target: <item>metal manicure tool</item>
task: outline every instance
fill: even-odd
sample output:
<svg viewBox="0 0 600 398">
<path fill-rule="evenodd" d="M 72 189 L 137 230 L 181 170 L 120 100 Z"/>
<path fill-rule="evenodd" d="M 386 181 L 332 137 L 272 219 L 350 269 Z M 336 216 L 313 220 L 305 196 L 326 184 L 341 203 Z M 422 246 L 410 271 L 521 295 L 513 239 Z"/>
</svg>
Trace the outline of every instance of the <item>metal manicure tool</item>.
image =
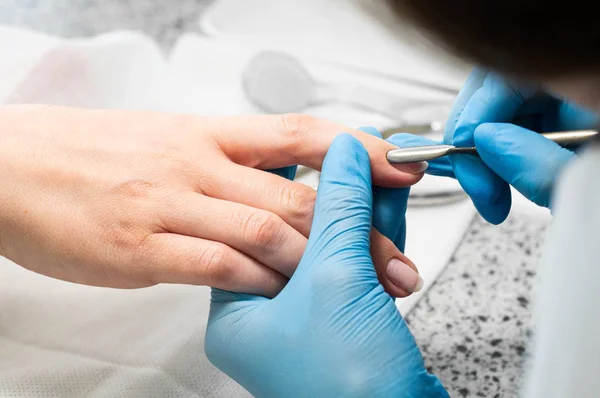
<svg viewBox="0 0 600 398">
<path fill-rule="evenodd" d="M 424 161 L 428 161 L 452 154 L 467 154 L 478 155 L 476 147 L 458 147 L 451 145 L 430 145 L 426 146 L 421 146 L 401 148 L 392 150 L 387 153 L 387 161 L 392 164 L 411 163 Z M 581 130 L 577 131 L 570 131 L 543 133 L 542 135 L 551 140 L 564 147 L 576 146 L 584 143 L 599 134 L 597 130 Z"/>
</svg>

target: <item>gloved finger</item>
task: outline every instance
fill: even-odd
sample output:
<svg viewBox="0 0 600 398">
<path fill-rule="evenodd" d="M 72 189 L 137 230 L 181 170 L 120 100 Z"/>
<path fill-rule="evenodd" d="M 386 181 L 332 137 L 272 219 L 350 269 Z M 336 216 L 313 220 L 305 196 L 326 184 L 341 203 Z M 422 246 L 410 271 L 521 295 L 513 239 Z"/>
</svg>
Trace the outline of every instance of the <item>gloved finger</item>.
<svg viewBox="0 0 600 398">
<path fill-rule="evenodd" d="M 395 243 L 400 231 L 406 231 L 403 227 L 405 220 L 406 204 L 409 188 L 398 188 L 400 189 L 375 187 L 373 189 L 373 226 L 383 235 Z M 382 138 L 381 134 L 374 127 L 361 127 L 359 130 L 377 137 Z M 404 242 L 401 238 L 401 245 L 396 247 L 401 251 L 404 251 Z"/>
<path fill-rule="evenodd" d="M 399 133 L 388 138 L 388 141 L 400 148 L 405 147 L 417 146 L 436 145 L 443 144 L 440 142 L 434 141 L 422 136 L 404 133 Z M 454 173 L 448 157 L 443 157 L 429 161 L 426 173 L 432 175 L 454 178 Z M 398 228 L 394 242 L 398 248 L 403 252 L 405 248 L 406 230 L 406 222 L 404 222 Z M 403 206 L 402 210 L 405 214 L 406 211 L 408 198 L 410 192 L 408 187 L 397 200 L 402 200 Z M 382 212 L 383 224 L 385 221 L 387 216 Z"/>
<path fill-rule="evenodd" d="M 297 271 L 292 278 L 292 282 L 305 275 L 318 272 L 318 276 L 312 275 L 311 279 L 316 279 L 330 289 L 342 283 L 345 289 L 349 286 L 349 278 L 356 277 L 355 282 L 359 280 L 374 287 L 379 284 L 370 253 L 372 213 L 373 202 L 370 167 L 366 150 L 359 141 L 347 134 L 342 134 L 335 139 L 325 159 L 315 207 L 315 216 L 307 248 Z M 386 277 L 398 287 L 405 287 L 405 291 L 417 291 L 422 286 L 422 282 L 412 263 L 403 262 L 403 255 L 398 251 L 396 256 L 390 259 L 385 270 Z"/>
<path fill-rule="evenodd" d="M 297 170 L 297 166 L 289 166 L 287 167 L 286 167 L 275 169 L 268 170 L 269 172 L 287 179 L 291 181 L 293 181 L 296 175 Z"/>
<path fill-rule="evenodd" d="M 375 127 L 369 126 L 362 126 L 364 127 L 360 127 L 357 129 L 373 136 L 381 139 L 383 138 L 381 134 Z"/>
<path fill-rule="evenodd" d="M 404 241 L 406 228 L 405 227 L 405 215 L 407 207 L 407 202 L 410 190 L 409 188 L 375 188 L 373 194 L 373 199 L 374 203 L 373 212 L 373 226 L 385 236 L 395 243 L 398 250 L 404 251 L 405 247 Z"/>
<path fill-rule="evenodd" d="M 482 160 L 503 179 L 513 186 L 525 196 L 540 206 L 548 207 L 550 203 L 550 196 L 554 182 L 563 167 L 575 154 L 537 133 L 512 124 L 502 123 L 487 123 L 479 126 L 475 131 L 475 142 Z"/>
<path fill-rule="evenodd" d="M 516 88 L 507 80 L 501 76 L 491 73 L 486 76 L 482 86 L 474 92 L 470 99 L 465 106 L 462 113 L 458 119 L 452 137 L 451 144 L 459 146 L 470 146 L 474 145 L 474 140 L 473 136 L 475 128 L 483 123 L 510 122 L 515 118 L 522 107 L 526 104 L 526 100 L 534 96 L 538 91 L 537 87 L 522 87 Z"/>
<path fill-rule="evenodd" d="M 528 92 L 517 91 L 505 78 L 492 74 L 487 74 L 482 87 L 475 92 L 461 114 L 455 128 L 452 144 L 458 146 L 474 146 L 474 131 L 480 124 L 490 122 L 509 122 L 515 117 L 520 107 L 524 104 L 525 100 L 533 95 L 533 88 Z M 456 176 L 465 191 L 471 198 L 479 213 L 490 223 L 498 224 L 505 220 L 510 210 L 511 204 L 511 197 L 509 185 L 486 166 L 479 157 L 467 155 L 451 155 L 450 159 Z"/>
<path fill-rule="evenodd" d="M 598 114 L 587 109 L 582 108 L 572 103 L 561 102 L 558 110 L 555 114 L 557 119 L 549 122 L 551 125 L 551 129 L 557 131 L 574 130 L 595 128 L 600 120 Z M 551 131 L 547 127 L 542 131 L 544 132 Z"/>
<path fill-rule="evenodd" d="M 404 133 L 398 133 L 400 134 L 395 134 L 389 137 L 387 141 L 400 148 L 407 147 L 417 146 L 438 145 L 443 143 L 435 141 L 422 136 Z M 432 175 L 455 178 L 451 163 L 448 156 L 428 161 L 428 167 L 425 172 Z"/>
<path fill-rule="evenodd" d="M 464 109 L 473 95 L 482 85 L 488 73 L 487 71 L 481 68 L 475 68 L 468 77 L 455 100 L 451 109 L 449 118 L 448 119 L 444 131 L 444 142 L 448 143 L 452 143 L 455 129 L 459 119 Z"/>
<path fill-rule="evenodd" d="M 596 126 L 599 120 L 596 114 L 575 104 L 566 102 L 547 93 L 540 91 L 529 98 L 525 98 L 525 102 L 521 106 L 512 120 L 503 120 L 500 122 L 509 122 L 533 131 L 540 132 L 546 132 L 585 129 L 592 128 Z M 532 91 L 524 92 L 521 90 L 520 95 L 530 95 Z"/>
<path fill-rule="evenodd" d="M 394 297 L 405 297 L 411 294 L 416 282 L 410 278 L 397 278 L 392 280 L 387 274 L 387 268 L 391 258 L 396 258 L 417 272 L 417 269 L 413 262 L 401 253 L 405 248 L 406 225 L 405 217 L 409 188 L 391 188 L 373 187 L 373 215 L 372 224 L 375 228 L 371 234 L 371 255 L 380 281 L 387 293 Z M 381 134 L 374 127 L 361 127 L 360 130 L 377 137 L 382 138 Z M 395 246 L 395 250 L 388 248 L 389 244 Z M 403 285 L 408 282 L 408 286 Z"/>
<path fill-rule="evenodd" d="M 348 134 L 342 134 L 335 138 L 324 160 L 315 207 L 315 214 L 306 250 L 296 274 L 316 266 L 322 269 L 326 264 L 340 264 L 348 261 L 358 263 L 367 264 L 374 271 L 369 251 L 373 200 L 372 196 L 371 173 L 368 153 L 359 141 Z"/>
<path fill-rule="evenodd" d="M 495 224 L 499 224 L 503 222 L 509 214 L 512 202 L 510 189 L 509 185 L 490 169 L 485 166 L 480 158 L 468 154 L 466 155 L 449 155 L 450 160 L 453 164 L 454 173 L 464 191 L 468 194 L 477 210 L 482 217 L 490 223 Z"/>
</svg>

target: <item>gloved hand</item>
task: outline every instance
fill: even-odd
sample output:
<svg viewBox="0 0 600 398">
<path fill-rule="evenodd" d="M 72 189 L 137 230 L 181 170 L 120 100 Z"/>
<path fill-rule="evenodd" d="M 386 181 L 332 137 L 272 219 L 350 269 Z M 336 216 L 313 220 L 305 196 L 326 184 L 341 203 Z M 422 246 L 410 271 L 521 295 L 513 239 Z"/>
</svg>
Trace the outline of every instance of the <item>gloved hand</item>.
<svg viewBox="0 0 600 398">
<path fill-rule="evenodd" d="M 405 249 L 406 229 L 406 223 L 405 216 L 410 187 L 402 188 L 393 188 L 373 187 L 373 210 L 372 223 L 374 228 L 393 242 L 402 253 Z M 383 138 L 381 134 L 375 127 L 361 127 L 359 130 L 379 138 Z M 385 283 L 385 277 L 380 279 Z M 394 142 L 388 139 L 392 144 L 396 145 Z"/>
<path fill-rule="evenodd" d="M 427 373 L 421 355 L 413 337 L 391 298 L 379 283 L 369 251 L 372 214 L 372 197 L 369 158 L 363 146 L 351 136 L 344 134 L 335 139 L 326 157 L 316 200 L 315 215 L 307 248 L 296 271 L 283 291 L 273 299 L 245 294 L 237 294 L 214 289 L 206 338 L 205 350 L 210 361 L 257 397 L 323 397 L 344 396 L 448 397 L 437 377 Z"/>
<path fill-rule="evenodd" d="M 593 127 L 598 120 L 596 115 L 544 93 L 536 87 L 518 86 L 495 74 L 476 69 L 468 79 L 456 100 L 446 127 L 444 138 L 445 143 L 461 146 L 477 146 L 480 157 L 468 155 L 449 155 L 454 174 L 475 205 L 481 215 L 490 223 L 497 224 L 505 220 L 510 210 L 511 202 L 510 184 L 536 204 L 548 207 L 553 183 L 559 172 L 574 154 L 536 133 L 580 129 Z"/>
<path fill-rule="evenodd" d="M 404 252 L 406 233 L 406 227 L 405 216 L 410 188 L 393 188 L 373 187 L 374 202 L 373 213 L 373 227 L 381 234 L 372 234 L 371 239 L 381 240 L 382 235 L 386 237 L 397 247 L 400 252 Z M 396 297 L 404 297 L 412 293 L 410 287 L 422 285 L 423 281 L 414 280 L 404 272 L 388 272 L 389 268 L 380 266 L 376 268 L 380 282 L 389 294 Z M 296 166 L 292 166 L 269 171 L 293 181 L 296 171 Z M 384 264 L 384 258 L 389 254 L 382 250 L 383 245 L 373 245 L 372 254 L 374 258 L 380 258 L 379 264 Z M 377 138 L 383 137 L 375 127 L 362 127 L 358 129 Z M 405 263 L 414 266 L 408 258 L 402 255 L 399 259 Z M 404 289 L 399 286 L 409 286 Z"/>
</svg>

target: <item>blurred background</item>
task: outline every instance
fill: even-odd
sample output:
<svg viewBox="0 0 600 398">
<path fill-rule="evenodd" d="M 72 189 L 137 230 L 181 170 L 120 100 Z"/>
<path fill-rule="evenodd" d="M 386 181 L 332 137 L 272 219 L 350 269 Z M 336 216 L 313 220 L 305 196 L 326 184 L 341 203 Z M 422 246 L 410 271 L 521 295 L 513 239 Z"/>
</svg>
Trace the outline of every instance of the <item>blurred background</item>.
<svg viewBox="0 0 600 398">
<path fill-rule="evenodd" d="M 139 30 L 153 37 L 166 52 L 184 31 L 199 31 L 198 19 L 202 12 L 215 0 L 177 0 L 176 2 L 160 0 L 33 0 L 0 0 L 0 23 L 10 25 L 32 28 L 49 34 L 68 37 L 91 36 L 114 30 Z"/>
</svg>

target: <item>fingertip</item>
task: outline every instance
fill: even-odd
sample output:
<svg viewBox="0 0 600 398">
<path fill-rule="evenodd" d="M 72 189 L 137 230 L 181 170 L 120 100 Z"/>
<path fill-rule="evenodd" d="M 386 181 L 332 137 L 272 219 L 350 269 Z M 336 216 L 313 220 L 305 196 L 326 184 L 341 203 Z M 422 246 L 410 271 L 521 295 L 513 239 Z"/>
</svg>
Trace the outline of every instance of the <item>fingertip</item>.
<svg viewBox="0 0 600 398">
<path fill-rule="evenodd" d="M 507 186 L 500 194 L 497 200 L 492 203 L 478 203 L 474 201 L 474 205 L 481 216 L 489 223 L 494 225 L 498 225 L 505 221 L 509 214 L 512 204 L 512 196 L 510 191 L 510 187 Z"/>
<path fill-rule="evenodd" d="M 372 229 L 371 236 L 371 253 L 375 269 L 380 283 L 388 294 L 393 297 L 406 297 L 422 288 L 422 280 L 414 263 L 403 254 L 396 246 L 392 240 L 385 236 L 378 229 Z"/>
<path fill-rule="evenodd" d="M 481 141 L 481 140 L 485 140 L 491 137 L 496 133 L 498 132 L 498 128 L 503 123 L 483 123 L 478 126 L 477 127 L 474 132 L 475 136 Z"/>
<path fill-rule="evenodd" d="M 503 190 L 507 188 L 507 183 L 503 180 L 489 168 L 486 165 L 480 158 L 472 155 L 451 155 L 454 172 L 460 184 L 465 191 L 472 199 L 475 203 L 488 204 L 496 203 L 502 195 Z"/>
<path fill-rule="evenodd" d="M 317 196 L 316 206 L 330 206 L 322 201 L 328 201 L 335 197 L 342 201 L 344 195 L 355 195 L 360 192 L 361 196 L 368 194 L 369 202 L 372 196 L 371 189 L 371 175 L 369 153 L 358 139 L 347 133 L 343 133 L 335 137 L 324 160 Z"/>
<path fill-rule="evenodd" d="M 396 149 L 396 146 L 387 141 L 362 131 L 353 131 L 352 134 L 362 142 L 367 149 L 370 157 L 369 162 L 372 172 L 373 184 L 383 187 L 394 188 L 404 187 L 412 185 L 419 181 L 424 176 L 421 171 L 414 172 L 414 165 L 393 165 L 388 162 L 387 157 L 387 153 L 391 150 Z"/>
<path fill-rule="evenodd" d="M 355 150 L 360 150 L 366 154 L 366 150 L 361 142 L 355 137 L 349 133 L 345 132 L 337 135 L 333 140 L 332 147 L 339 146 L 346 146 L 350 147 Z"/>
<path fill-rule="evenodd" d="M 507 139 L 510 134 L 510 129 L 503 123 L 483 123 L 476 128 L 474 132 L 474 144 L 477 148 L 479 154 L 486 163 L 496 163 L 498 159 L 510 154 L 510 146 L 514 145 L 514 140 Z M 517 128 L 513 124 L 512 128 Z"/>
<path fill-rule="evenodd" d="M 369 155 L 366 149 L 360 141 L 349 133 L 342 133 L 334 138 L 326 156 L 323 169 L 327 168 L 327 163 L 331 163 L 331 158 L 342 158 L 346 160 L 342 162 L 348 164 L 351 158 L 359 165 L 369 163 Z M 339 165 L 341 164 L 337 163 L 335 164 Z"/>
<path fill-rule="evenodd" d="M 485 79 L 482 86 L 478 89 L 469 100 L 458 120 L 452 139 L 451 144 L 458 146 L 470 146 L 474 145 L 474 138 L 475 130 L 481 125 L 487 122 L 503 122 L 512 120 L 516 115 L 519 109 L 524 103 L 524 95 L 530 95 L 528 90 L 522 91 L 514 88 L 503 78 L 494 74 L 488 74 Z"/>
<path fill-rule="evenodd" d="M 391 136 L 386 140 L 389 142 L 400 148 L 404 147 L 438 145 L 442 142 L 432 140 L 428 138 L 421 136 L 405 133 L 399 133 Z M 427 174 L 455 178 L 453 170 L 448 157 L 442 157 L 440 158 L 429 161 L 424 169 Z M 419 182 L 417 180 L 413 183 Z"/>
<path fill-rule="evenodd" d="M 476 145 L 481 158 L 489 168 L 495 172 L 498 176 L 539 205 L 546 206 L 552 186 L 562 167 L 575 155 L 569 150 L 533 131 L 515 125 L 504 123 L 491 123 L 480 126 L 476 131 Z"/>
</svg>

